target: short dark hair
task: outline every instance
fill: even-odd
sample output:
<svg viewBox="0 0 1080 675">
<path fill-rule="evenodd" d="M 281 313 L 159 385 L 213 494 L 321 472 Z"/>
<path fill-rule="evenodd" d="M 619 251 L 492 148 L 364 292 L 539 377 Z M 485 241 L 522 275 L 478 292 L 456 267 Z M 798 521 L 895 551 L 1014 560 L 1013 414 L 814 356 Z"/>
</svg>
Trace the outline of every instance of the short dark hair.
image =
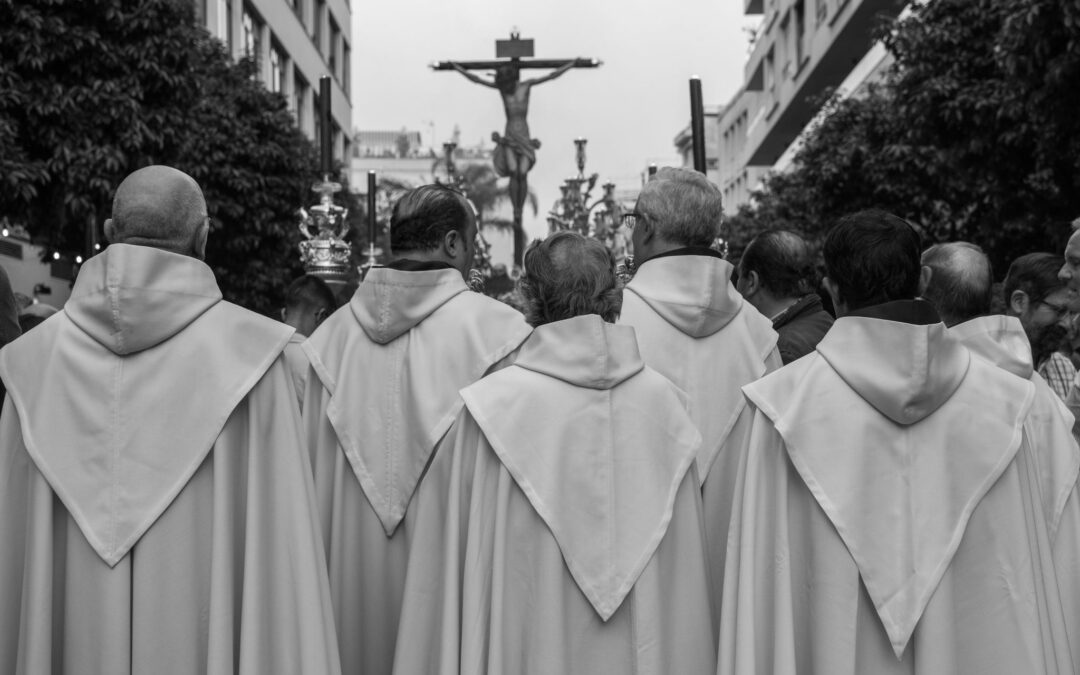
<svg viewBox="0 0 1080 675">
<path fill-rule="evenodd" d="M 284 306 L 289 309 L 298 308 L 304 306 L 319 308 L 325 308 L 331 311 L 337 308 L 337 301 L 333 292 L 325 281 L 313 275 L 308 274 L 300 277 L 291 282 L 286 291 Z"/>
<path fill-rule="evenodd" d="M 572 231 L 558 231 L 542 241 L 534 242 L 524 254 L 524 272 L 517 283 L 526 308 L 525 314 L 528 321 L 533 327 L 586 314 L 599 314 L 604 321 L 615 322 L 621 310 L 622 294 L 615 271 L 615 260 L 611 252 L 600 242 Z"/>
<path fill-rule="evenodd" d="M 786 230 L 770 230 L 757 235 L 744 250 L 739 265 L 740 278 L 752 271 L 757 273 L 764 288 L 778 298 L 797 298 L 809 294 L 815 286 L 815 267 L 811 248 L 805 240 L 797 234 Z"/>
<path fill-rule="evenodd" d="M 933 245 L 922 254 L 921 262 L 932 269 L 929 283 L 923 293 L 923 298 L 932 303 L 946 324 L 950 326 L 990 314 L 993 296 L 993 272 L 990 260 L 979 246 L 968 242 L 953 242 Z"/>
<path fill-rule="evenodd" d="M 464 233 L 472 215 L 472 207 L 464 196 L 458 190 L 439 184 L 430 184 L 413 189 L 405 193 L 394 206 L 390 225 L 392 248 L 395 252 L 432 250 L 438 247 L 450 231 Z"/>
<path fill-rule="evenodd" d="M 1063 264 L 1061 256 L 1043 252 L 1037 252 L 1020 256 L 1010 264 L 1003 286 L 1003 297 L 1008 310 L 1011 297 L 1016 290 L 1022 291 L 1034 302 L 1041 300 L 1056 291 L 1066 286 L 1065 282 L 1059 279 L 1058 272 Z"/>
<path fill-rule="evenodd" d="M 913 299 L 917 296 L 921 266 L 920 257 L 921 247 L 919 235 L 907 221 L 881 210 L 873 209 L 858 212 L 841 218 L 828 233 L 823 246 L 823 254 L 827 275 L 836 286 L 839 299 L 852 310 L 895 300 Z"/>
</svg>

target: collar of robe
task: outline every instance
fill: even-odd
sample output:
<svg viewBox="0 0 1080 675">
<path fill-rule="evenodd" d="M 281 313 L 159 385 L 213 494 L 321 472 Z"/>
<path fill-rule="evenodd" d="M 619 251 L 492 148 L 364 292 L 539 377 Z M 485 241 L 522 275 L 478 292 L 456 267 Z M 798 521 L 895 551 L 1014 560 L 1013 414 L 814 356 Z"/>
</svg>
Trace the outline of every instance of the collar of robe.
<svg viewBox="0 0 1080 675">
<path fill-rule="evenodd" d="M 740 386 L 758 380 L 766 371 L 766 360 L 776 346 L 778 337 L 770 322 L 740 296 L 730 282 L 732 266 L 724 260 L 699 256 L 679 256 L 652 260 L 640 269 L 626 288 L 620 323 L 635 327 L 645 361 L 689 394 L 692 413 L 703 436 L 697 464 L 699 480 L 704 481 L 746 404 Z"/>
<path fill-rule="evenodd" d="M 278 357 L 293 331 L 289 327 L 224 302 L 209 267 L 197 260 L 147 247 L 116 244 L 84 264 L 65 309 L 0 352 L 0 370 L 18 414 L 23 441 L 30 456 L 102 560 L 113 567 L 160 516 L 203 461 L 232 412 Z"/>
<path fill-rule="evenodd" d="M 949 329 L 952 334 L 974 353 L 996 365 L 1024 379 L 1030 378 L 1034 372 L 1033 358 L 1029 341 L 1018 318 L 1001 315 L 994 315 L 975 318 L 956 325 Z"/>
<path fill-rule="evenodd" d="M 640 362 L 632 327 L 609 325 L 593 314 L 538 327 L 523 347 L 516 363 L 461 391 L 466 405 L 501 461 L 551 532 L 576 583 L 603 621 L 617 610 L 662 541 L 671 518 L 676 491 L 690 469 L 702 439 L 685 409 L 685 396 L 667 380 Z"/>
<path fill-rule="evenodd" d="M 733 266 L 725 260 L 709 256 L 693 255 L 677 255 L 651 259 L 637 271 L 625 290 L 637 295 L 659 315 L 678 330 L 694 338 L 706 337 L 719 331 L 737 315 L 746 303 L 730 281 Z"/>
<path fill-rule="evenodd" d="M 458 270 L 413 271 L 373 268 L 346 308 L 338 310 L 320 326 L 302 346 L 329 399 L 325 412 L 341 447 L 367 499 L 390 538 L 404 517 L 430 456 L 462 407 L 459 390 L 481 378 L 490 368 L 513 352 L 532 331 L 521 314 L 507 305 L 467 290 Z"/>
<path fill-rule="evenodd" d="M 1023 427 L 1034 399 L 1034 385 L 971 356 L 941 324 L 919 325 L 861 317 L 839 318 L 816 352 L 744 388 L 749 399 L 768 416 L 783 439 L 792 464 L 847 546 L 898 658 L 903 654 L 914 628 L 957 550 L 972 511 L 1013 459 L 1023 439 Z"/>
<path fill-rule="evenodd" d="M 349 306 L 360 325 L 371 340 L 379 344 L 386 344 L 399 337 L 420 323 L 453 297 L 468 290 L 460 272 L 452 268 L 443 268 L 407 271 L 386 267 L 373 267 L 352 297 Z"/>
</svg>

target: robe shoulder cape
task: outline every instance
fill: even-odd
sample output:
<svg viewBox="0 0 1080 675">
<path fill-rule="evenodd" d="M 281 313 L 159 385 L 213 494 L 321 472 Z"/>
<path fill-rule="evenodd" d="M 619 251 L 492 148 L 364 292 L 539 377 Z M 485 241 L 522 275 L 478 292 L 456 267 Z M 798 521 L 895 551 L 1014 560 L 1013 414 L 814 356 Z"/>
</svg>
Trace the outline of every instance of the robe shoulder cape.
<svg viewBox="0 0 1080 675">
<path fill-rule="evenodd" d="M 24 338 L 0 351 L 0 374 L 9 390 L 0 429 L 0 673 L 339 673 L 335 640 L 311 482 L 306 470 L 294 394 L 281 353 L 291 329 L 222 301 L 209 268 L 192 259 L 140 246 L 114 245 L 84 265 L 67 306 Z"/>
<path fill-rule="evenodd" d="M 344 672 L 390 673 L 406 563 L 409 555 L 409 505 L 433 451 L 463 405 L 458 392 L 509 356 L 531 331 L 521 314 L 501 303 L 468 291 L 457 270 L 408 271 L 374 268 L 348 303 L 323 323 L 303 346 L 312 367 L 303 408 L 307 441 L 311 456 Z"/>
<path fill-rule="evenodd" d="M 1059 597 L 1075 583 L 1059 584 L 1044 494 L 1077 479 L 1061 476 L 1048 486 L 1040 483 L 1039 455 L 1025 430 L 1035 386 L 971 355 L 942 325 L 916 326 L 875 319 L 841 318 L 814 353 L 744 389 L 756 409 L 750 439 L 741 454 L 725 577 L 718 668 L 719 673 L 977 673 L 1073 673 L 1072 641 Z M 1060 528 L 1075 529 L 1080 521 L 1062 517 Z"/>
<path fill-rule="evenodd" d="M 515 364 L 463 390 L 466 407 L 442 442 L 413 505 L 416 520 L 394 673 L 712 673 L 715 661 L 698 484 L 693 460 L 701 440 L 686 412 L 680 392 L 637 358 L 632 328 L 607 325 L 594 315 L 540 326 L 523 348 Z"/>
</svg>

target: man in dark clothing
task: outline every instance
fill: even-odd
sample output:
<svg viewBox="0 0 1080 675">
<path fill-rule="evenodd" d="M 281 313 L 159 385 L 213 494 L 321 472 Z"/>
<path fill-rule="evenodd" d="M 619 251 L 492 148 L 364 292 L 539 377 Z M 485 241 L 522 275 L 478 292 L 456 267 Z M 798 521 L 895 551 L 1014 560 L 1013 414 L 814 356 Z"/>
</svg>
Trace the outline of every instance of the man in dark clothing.
<svg viewBox="0 0 1080 675">
<path fill-rule="evenodd" d="M 779 335 L 777 347 L 784 364 L 790 363 L 812 351 L 832 325 L 833 317 L 823 309 L 820 297 L 812 292 L 814 271 L 812 255 L 808 243 L 798 235 L 789 231 L 773 230 L 758 235 L 745 250 L 740 263 L 738 289 L 747 301 L 773 322 L 773 327 Z"/>
</svg>

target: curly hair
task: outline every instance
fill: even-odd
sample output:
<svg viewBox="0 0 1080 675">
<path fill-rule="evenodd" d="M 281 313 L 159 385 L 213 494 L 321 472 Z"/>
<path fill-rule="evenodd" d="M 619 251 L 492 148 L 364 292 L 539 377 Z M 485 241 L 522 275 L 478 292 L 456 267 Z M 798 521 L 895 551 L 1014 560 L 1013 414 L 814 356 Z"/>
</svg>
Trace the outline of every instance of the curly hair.
<svg viewBox="0 0 1080 675">
<path fill-rule="evenodd" d="M 614 256 L 601 242 L 571 231 L 560 231 L 532 244 L 524 254 L 524 271 L 517 284 L 524 301 L 526 319 L 534 327 L 586 314 L 598 314 L 605 321 L 612 323 L 618 318 L 622 303 L 622 290 L 616 277 Z"/>
</svg>

